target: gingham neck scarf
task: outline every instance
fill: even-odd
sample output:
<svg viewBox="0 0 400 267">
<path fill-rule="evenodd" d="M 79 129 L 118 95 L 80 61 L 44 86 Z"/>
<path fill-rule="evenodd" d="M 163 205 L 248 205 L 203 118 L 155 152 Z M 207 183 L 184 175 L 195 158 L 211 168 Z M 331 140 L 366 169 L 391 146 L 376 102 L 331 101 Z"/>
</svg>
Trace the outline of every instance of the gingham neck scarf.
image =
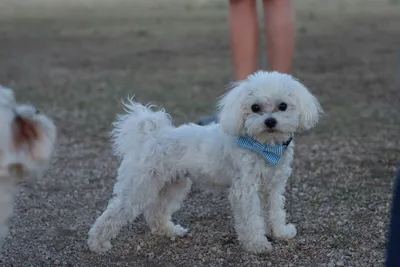
<svg viewBox="0 0 400 267">
<path fill-rule="evenodd" d="M 252 151 L 256 152 L 263 156 L 265 160 L 274 166 L 279 163 L 280 160 L 283 153 L 287 148 L 292 140 L 291 136 L 288 141 L 287 141 L 281 145 L 265 145 L 260 143 L 253 138 L 249 136 L 240 136 L 237 141 L 237 145 L 242 148 L 248 149 Z"/>
</svg>

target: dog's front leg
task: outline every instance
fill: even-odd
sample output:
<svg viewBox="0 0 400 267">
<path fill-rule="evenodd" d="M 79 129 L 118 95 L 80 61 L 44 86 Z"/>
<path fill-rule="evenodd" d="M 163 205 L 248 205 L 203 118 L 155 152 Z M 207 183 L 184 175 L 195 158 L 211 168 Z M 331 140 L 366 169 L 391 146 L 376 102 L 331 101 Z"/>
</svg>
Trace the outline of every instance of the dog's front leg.
<svg viewBox="0 0 400 267">
<path fill-rule="evenodd" d="M 258 253 L 272 250 L 272 245 L 265 236 L 265 225 L 261 213 L 260 201 L 258 195 L 258 185 L 250 182 L 250 180 L 242 179 L 244 180 L 239 179 L 234 182 L 230 190 L 229 198 L 233 211 L 235 223 L 235 227 L 238 237 L 239 242 L 243 245 L 245 249 L 251 252 Z"/>
<path fill-rule="evenodd" d="M 285 200 L 284 194 L 285 190 L 286 182 L 291 173 L 290 169 L 288 169 L 277 172 L 273 180 L 274 182 L 271 186 L 267 199 L 267 218 L 268 224 L 271 228 L 273 237 L 280 239 L 288 239 L 292 238 L 297 235 L 297 231 L 295 225 L 291 224 L 286 224 Z"/>
</svg>

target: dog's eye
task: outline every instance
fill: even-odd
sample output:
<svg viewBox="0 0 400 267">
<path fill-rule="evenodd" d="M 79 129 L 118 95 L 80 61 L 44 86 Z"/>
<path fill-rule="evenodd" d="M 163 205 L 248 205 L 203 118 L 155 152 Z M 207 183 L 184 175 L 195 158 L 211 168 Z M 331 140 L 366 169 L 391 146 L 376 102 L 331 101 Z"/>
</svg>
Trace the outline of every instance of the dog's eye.
<svg viewBox="0 0 400 267">
<path fill-rule="evenodd" d="M 287 104 L 283 102 L 281 103 L 280 103 L 278 107 L 280 111 L 285 111 L 287 108 Z"/>
<path fill-rule="evenodd" d="M 255 113 L 261 112 L 260 111 L 261 109 L 259 105 L 255 104 L 251 106 L 252 111 Z"/>
<path fill-rule="evenodd" d="M 40 114 L 40 110 L 36 109 L 35 110 L 35 114 Z"/>
</svg>

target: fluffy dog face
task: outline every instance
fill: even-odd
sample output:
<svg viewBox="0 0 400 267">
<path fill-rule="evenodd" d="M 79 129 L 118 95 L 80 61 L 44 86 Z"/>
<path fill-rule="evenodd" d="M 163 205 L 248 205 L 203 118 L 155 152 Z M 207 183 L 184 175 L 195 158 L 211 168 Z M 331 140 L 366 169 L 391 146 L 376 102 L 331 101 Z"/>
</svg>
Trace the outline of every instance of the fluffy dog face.
<svg viewBox="0 0 400 267">
<path fill-rule="evenodd" d="M 48 161 L 52 153 L 56 137 L 56 130 L 54 125 L 50 119 L 39 113 L 39 111 L 32 106 L 28 105 L 17 105 L 12 90 L 0 86 L 0 125 L 1 129 L 0 134 L 0 175 L 3 177 L 15 177 L 22 178 L 27 174 L 31 172 L 42 168 Z"/>
<path fill-rule="evenodd" d="M 231 135 L 249 135 L 263 143 L 285 142 L 293 133 L 303 130 L 307 130 L 313 127 L 318 122 L 320 115 L 323 111 L 317 99 L 308 91 L 306 87 L 289 75 L 276 72 L 267 72 L 259 71 L 249 76 L 246 80 L 235 83 L 230 91 L 222 97 L 218 105 L 220 112 L 220 125 L 225 132 Z"/>
</svg>

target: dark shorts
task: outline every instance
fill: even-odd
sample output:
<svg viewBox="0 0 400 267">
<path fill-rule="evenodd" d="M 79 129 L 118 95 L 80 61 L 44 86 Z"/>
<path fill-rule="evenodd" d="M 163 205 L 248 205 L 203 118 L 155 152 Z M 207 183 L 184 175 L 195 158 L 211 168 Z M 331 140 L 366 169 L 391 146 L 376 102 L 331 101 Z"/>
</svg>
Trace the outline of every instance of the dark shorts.
<svg viewBox="0 0 400 267">
<path fill-rule="evenodd" d="M 386 267 L 400 267 L 400 167 L 399 167 L 396 174 L 396 178 L 394 186 L 394 192 L 392 206 L 390 225 L 389 231 Z"/>
</svg>

